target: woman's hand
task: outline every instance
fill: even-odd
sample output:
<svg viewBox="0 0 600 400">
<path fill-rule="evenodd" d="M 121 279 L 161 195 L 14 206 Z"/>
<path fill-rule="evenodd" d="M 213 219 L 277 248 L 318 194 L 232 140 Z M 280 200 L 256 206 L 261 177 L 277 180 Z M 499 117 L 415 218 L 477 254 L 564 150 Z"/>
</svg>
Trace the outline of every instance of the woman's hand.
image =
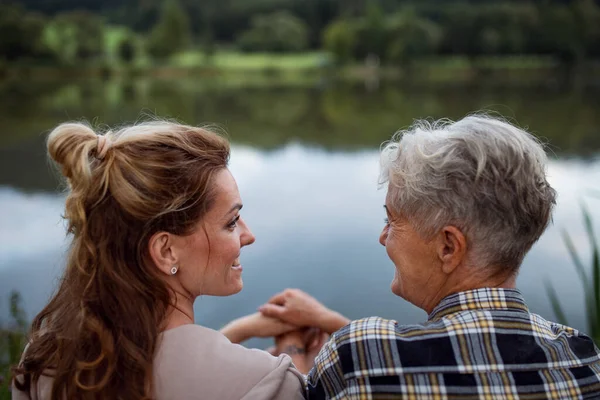
<svg viewBox="0 0 600 400">
<path fill-rule="evenodd" d="M 284 322 L 278 319 L 265 316 L 260 313 L 255 313 L 237 319 L 229 323 L 219 331 L 223 334 L 233 343 L 240 343 L 253 337 L 275 337 L 297 329 L 294 325 Z"/>
<path fill-rule="evenodd" d="M 260 307 L 259 310 L 264 316 L 276 318 L 293 325 L 300 327 L 316 327 L 326 332 L 331 334 L 350 322 L 349 320 L 340 314 L 329 309 L 314 298 L 306 293 L 298 289 L 286 289 L 286 290 L 273 296 L 268 303 Z"/>
</svg>

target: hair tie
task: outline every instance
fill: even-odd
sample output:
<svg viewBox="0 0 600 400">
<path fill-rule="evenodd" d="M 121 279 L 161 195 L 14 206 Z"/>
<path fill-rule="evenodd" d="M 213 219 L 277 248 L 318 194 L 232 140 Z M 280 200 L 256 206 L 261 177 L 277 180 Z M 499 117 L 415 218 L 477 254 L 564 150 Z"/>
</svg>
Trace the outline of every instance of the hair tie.
<svg viewBox="0 0 600 400">
<path fill-rule="evenodd" d="M 103 159 L 111 145 L 110 141 L 108 140 L 106 136 L 100 136 L 99 134 L 98 138 L 97 149 L 97 158 L 99 159 Z"/>
</svg>

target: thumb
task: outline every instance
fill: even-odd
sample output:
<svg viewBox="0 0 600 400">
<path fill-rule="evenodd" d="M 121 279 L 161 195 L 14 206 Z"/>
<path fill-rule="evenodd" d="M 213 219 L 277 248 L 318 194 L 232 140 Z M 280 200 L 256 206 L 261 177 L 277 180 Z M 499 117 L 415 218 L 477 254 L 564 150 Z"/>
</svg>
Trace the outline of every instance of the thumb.
<svg viewBox="0 0 600 400">
<path fill-rule="evenodd" d="M 284 311 L 284 307 L 279 305 L 273 304 L 265 304 L 258 309 L 261 314 L 267 317 L 279 318 L 280 320 L 283 313 Z"/>
</svg>

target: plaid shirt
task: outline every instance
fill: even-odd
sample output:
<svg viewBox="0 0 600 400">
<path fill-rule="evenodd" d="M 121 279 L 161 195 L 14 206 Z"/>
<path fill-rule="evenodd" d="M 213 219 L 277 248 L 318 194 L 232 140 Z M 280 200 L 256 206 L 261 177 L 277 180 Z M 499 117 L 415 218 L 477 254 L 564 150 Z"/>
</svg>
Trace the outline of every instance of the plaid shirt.
<svg viewBox="0 0 600 400">
<path fill-rule="evenodd" d="M 423 325 L 400 325 L 396 322 L 375 317 L 354 321 L 334 334 L 318 355 L 315 366 L 308 375 L 308 399 L 528 399 L 600 399 L 600 353 L 590 338 L 572 328 L 548 321 L 538 315 L 530 313 L 519 290 L 485 288 L 454 294 L 442 300 Z"/>
</svg>

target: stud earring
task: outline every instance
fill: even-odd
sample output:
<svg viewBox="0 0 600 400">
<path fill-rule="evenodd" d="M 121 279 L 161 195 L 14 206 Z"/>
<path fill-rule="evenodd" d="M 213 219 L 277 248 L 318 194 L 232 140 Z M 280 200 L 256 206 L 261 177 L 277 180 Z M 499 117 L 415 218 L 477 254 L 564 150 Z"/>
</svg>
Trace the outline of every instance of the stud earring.
<svg viewBox="0 0 600 400">
<path fill-rule="evenodd" d="M 172 275 L 175 275 L 176 274 L 178 270 L 177 266 L 173 266 L 170 271 Z"/>
</svg>

